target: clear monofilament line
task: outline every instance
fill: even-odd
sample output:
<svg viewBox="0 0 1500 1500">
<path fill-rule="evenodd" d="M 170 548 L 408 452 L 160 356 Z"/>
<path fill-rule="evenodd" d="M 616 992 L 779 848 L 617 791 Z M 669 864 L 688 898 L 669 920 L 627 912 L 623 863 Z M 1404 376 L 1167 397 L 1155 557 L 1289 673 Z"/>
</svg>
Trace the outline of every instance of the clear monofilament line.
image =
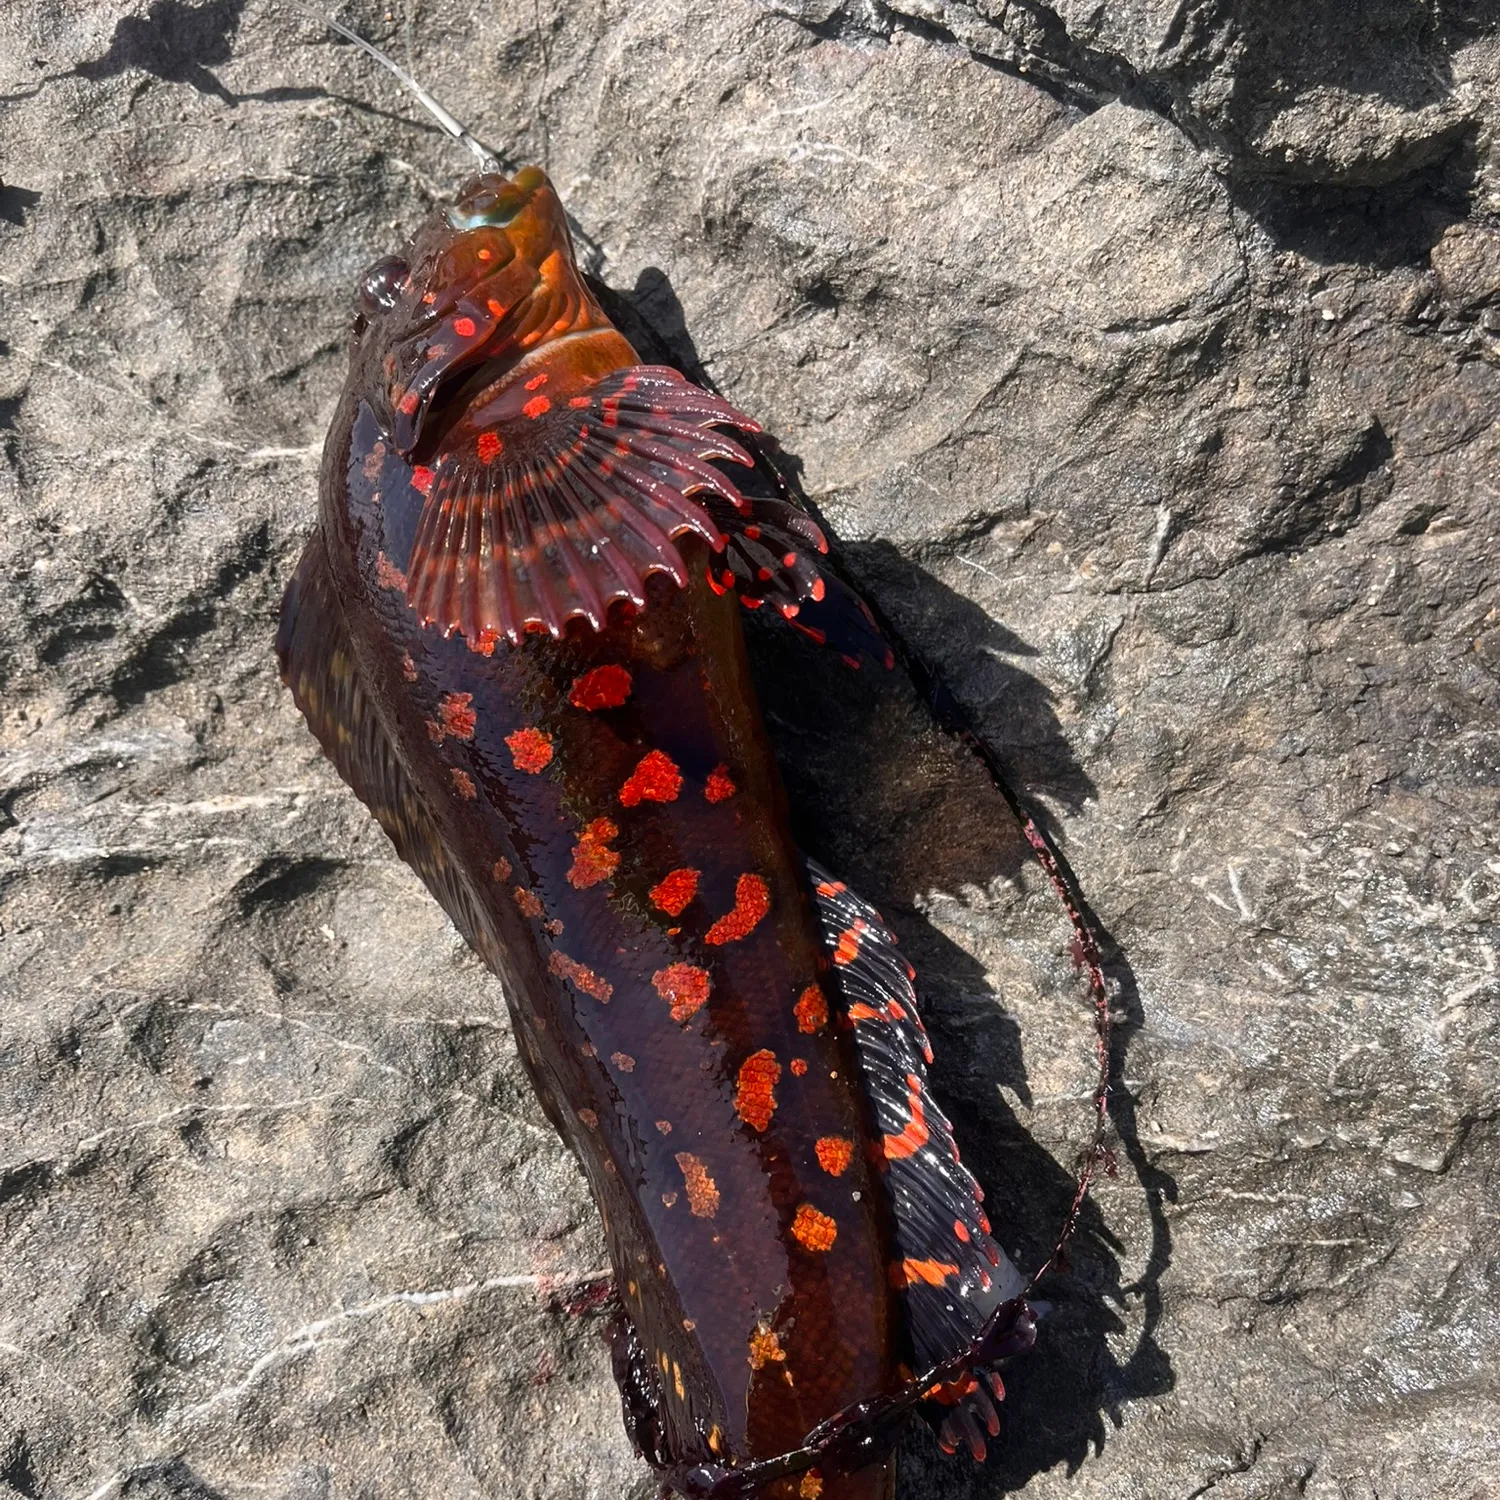
<svg viewBox="0 0 1500 1500">
<path fill-rule="evenodd" d="M 406 70 L 387 54 L 355 31 L 313 7 L 301 4 L 298 0 L 283 0 L 292 8 L 311 19 L 315 19 L 362 50 L 382 65 L 402 84 L 445 131 L 474 155 L 485 172 L 497 172 L 503 170 L 501 161 L 481 143 Z"/>
</svg>

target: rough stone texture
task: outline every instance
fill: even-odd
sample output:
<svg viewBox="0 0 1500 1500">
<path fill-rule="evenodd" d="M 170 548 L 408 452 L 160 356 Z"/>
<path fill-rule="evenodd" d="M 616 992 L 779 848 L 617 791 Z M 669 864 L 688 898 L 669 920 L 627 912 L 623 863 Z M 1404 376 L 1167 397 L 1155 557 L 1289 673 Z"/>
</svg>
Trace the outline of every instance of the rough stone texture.
<svg viewBox="0 0 1500 1500">
<path fill-rule="evenodd" d="M 907 1441 L 902 1497 L 1479 1498 L 1500 1495 L 1500 1139 L 1497 474 L 1500 397 L 1500 38 L 1490 2 L 1037 0 L 722 0 L 711 6 L 582 0 L 378 7 L 343 12 L 397 51 L 490 143 L 548 165 L 619 304 L 774 431 L 874 597 L 944 672 L 1055 828 L 1112 942 L 1122 1013 L 1121 1174 L 1101 1189 L 1036 1355 L 1014 1370 L 1003 1449 L 984 1470 Z M 236 0 L 94 3 L 0 11 L 0 561 L 7 583 L 0 809 L 0 1487 L 28 1497 L 612 1497 L 649 1491 L 623 1437 L 588 1278 L 603 1264 L 592 1207 L 520 1077 L 495 987 L 320 758 L 278 684 L 268 648 L 278 596 L 313 512 L 316 454 L 340 378 L 350 288 L 465 168 L 384 76 L 291 11 Z M 1062 927 L 994 799 L 894 682 L 879 697 L 776 639 L 767 694 L 807 840 L 884 904 L 921 969 L 946 1097 L 1010 1246 L 1034 1264 L 1059 1218 L 1086 1111 L 1088 1030 Z"/>
</svg>

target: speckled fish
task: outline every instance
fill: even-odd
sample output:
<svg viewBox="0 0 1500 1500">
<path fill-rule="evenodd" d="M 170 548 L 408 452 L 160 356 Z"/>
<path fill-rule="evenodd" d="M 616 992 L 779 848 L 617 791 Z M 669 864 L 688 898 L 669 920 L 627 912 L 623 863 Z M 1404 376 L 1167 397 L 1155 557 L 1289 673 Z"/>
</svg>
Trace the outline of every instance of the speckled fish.
<svg viewBox="0 0 1500 1500">
<path fill-rule="evenodd" d="M 613 1350 L 631 1437 L 666 1482 L 689 1496 L 872 1500 L 892 1493 L 891 1437 L 908 1410 L 935 1403 L 942 1444 L 983 1453 L 1004 1387 L 989 1365 L 1029 1345 L 1034 1329 L 1021 1278 L 993 1240 L 978 1191 L 927 1088 L 928 1051 L 906 963 L 876 911 L 794 847 L 784 794 L 749 677 L 740 611 L 763 606 L 854 660 L 888 654 L 866 611 L 822 564 L 823 535 L 786 499 L 746 497 L 732 477 L 756 424 L 670 368 L 643 365 L 579 277 L 562 208 L 541 170 L 481 174 L 362 280 L 346 387 L 324 451 L 319 521 L 285 597 L 277 646 L 284 678 L 324 750 L 504 987 L 520 1052 L 543 1107 L 582 1165 L 600 1211 L 617 1286 Z"/>
</svg>

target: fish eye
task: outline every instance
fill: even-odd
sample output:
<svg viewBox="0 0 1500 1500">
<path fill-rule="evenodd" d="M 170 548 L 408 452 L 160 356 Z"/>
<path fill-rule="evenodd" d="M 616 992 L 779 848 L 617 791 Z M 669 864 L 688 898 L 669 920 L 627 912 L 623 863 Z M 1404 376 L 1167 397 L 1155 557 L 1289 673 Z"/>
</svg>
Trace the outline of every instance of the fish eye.
<svg viewBox="0 0 1500 1500">
<path fill-rule="evenodd" d="M 464 231 L 484 227 L 504 227 L 512 221 L 527 201 L 529 194 L 522 188 L 496 175 L 491 174 L 477 177 L 467 182 L 447 212 L 447 218 L 454 229 Z"/>
<path fill-rule="evenodd" d="M 367 311 L 373 314 L 381 310 L 387 310 L 394 306 L 410 275 L 408 263 L 398 257 L 385 257 L 371 265 L 361 279 L 359 290 L 360 301 Z"/>
</svg>

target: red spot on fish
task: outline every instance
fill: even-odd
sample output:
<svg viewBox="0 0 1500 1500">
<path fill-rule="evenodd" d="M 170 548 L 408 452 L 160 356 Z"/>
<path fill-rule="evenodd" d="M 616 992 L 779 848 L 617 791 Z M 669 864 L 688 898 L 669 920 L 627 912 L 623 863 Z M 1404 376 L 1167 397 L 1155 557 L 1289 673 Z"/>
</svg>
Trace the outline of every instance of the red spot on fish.
<svg viewBox="0 0 1500 1500">
<path fill-rule="evenodd" d="M 789 1067 L 792 1074 L 797 1077 L 805 1076 L 808 1071 L 808 1064 L 804 1058 L 796 1057 L 790 1060 Z"/>
<path fill-rule="evenodd" d="M 721 764 L 710 773 L 705 786 L 705 799 L 709 802 L 715 804 L 725 801 L 734 796 L 737 790 L 736 785 L 729 775 L 727 765 Z"/>
<path fill-rule="evenodd" d="M 405 592 L 407 585 L 406 575 L 392 564 L 382 551 L 377 553 L 376 566 L 376 581 L 380 588 Z"/>
<path fill-rule="evenodd" d="M 411 481 L 412 486 L 426 497 L 430 492 L 435 478 L 434 471 L 425 466 L 419 465 L 412 470 Z"/>
<path fill-rule="evenodd" d="M 908 1258 L 890 1266 L 890 1282 L 898 1289 L 921 1283 L 940 1288 L 947 1278 L 958 1274 L 958 1266 L 929 1259 L 918 1259 Z"/>
<path fill-rule="evenodd" d="M 504 305 L 494 298 L 487 299 L 486 306 L 492 317 L 498 319 L 503 318 L 507 310 Z"/>
<path fill-rule="evenodd" d="M 792 1236 L 808 1250 L 817 1253 L 825 1253 L 831 1249 L 837 1238 L 838 1227 L 835 1220 L 804 1202 L 798 1208 L 791 1227 Z"/>
<path fill-rule="evenodd" d="M 882 1143 L 883 1154 L 888 1161 L 911 1157 L 928 1141 L 929 1133 L 925 1118 L 925 1108 L 920 1095 L 920 1081 L 914 1074 L 908 1074 L 907 1078 L 910 1118 L 898 1135 L 884 1135 Z"/>
<path fill-rule="evenodd" d="M 847 1138 L 834 1136 L 820 1138 L 815 1145 L 815 1151 L 821 1167 L 832 1176 L 837 1177 L 842 1175 L 849 1165 L 853 1155 L 853 1142 Z"/>
<path fill-rule="evenodd" d="M 776 1107 L 774 1088 L 780 1077 L 782 1069 L 774 1054 L 768 1049 L 763 1049 L 749 1056 L 741 1066 L 738 1074 L 735 1108 L 740 1118 L 758 1132 L 763 1132 L 769 1124 Z"/>
<path fill-rule="evenodd" d="M 620 864 L 621 854 L 606 846 L 619 835 L 618 826 L 608 818 L 601 817 L 592 821 L 582 832 L 573 850 L 573 863 L 567 875 L 569 883 L 577 889 L 589 888 L 611 877 Z"/>
<path fill-rule="evenodd" d="M 517 886 L 512 893 L 517 906 L 524 915 L 533 918 L 542 917 L 544 910 L 543 905 L 534 893 L 522 886 Z"/>
<path fill-rule="evenodd" d="M 458 768 L 454 768 L 449 772 L 455 789 L 462 798 L 469 800 L 476 798 L 477 792 L 474 782 L 468 773 Z"/>
<path fill-rule="evenodd" d="M 399 398 L 398 407 L 403 414 L 410 416 L 414 414 L 418 407 L 420 399 L 418 393 L 414 391 L 407 391 Z"/>
<path fill-rule="evenodd" d="M 664 1136 L 670 1134 L 673 1128 L 671 1122 L 666 1120 L 657 1120 L 654 1127 Z"/>
<path fill-rule="evenodd" d="M 455 320 L 452 326 L 455 333 L 461 338 L 467 339 L 473 337 L 476 331 L 476 326 L 473 320 L 465 316 Z"/>
<path fill-rule="evenodd" d="M 706 970 L 684 962 L 678 962 L 652 974 L 652 982 L 660 996 L 670 1004 L 673 1020 L 683 1024 L 707 1001 L 711 986 L 710 976 Z"/>
<path fill-rule="evenodd" d="M 621 1072 L 632 1073 L 636 1065 L 635 1057 L 621 1051 L 617 1051 L 611 1054 L 611 1061 Z"/>
<path fill-rule="evenodd" d="M 511 752 L 516 769 L 529 774 L 538 774 L 551 763 L 554 753 L 551 737 L 543 731 L 530 726 L 516 731 L 504 739 Z"/>
<path fill-rule="evenodd" d="M 619 800 L 624 806 L 633 807 L 644 801 L 663 803 L 674 801 L 679 794 L 682 784 L 682 777 L 676 764 L 661 750 L 653 750 L 643 758 L 620 789 Z"/>
<path fill-rule="evenodd" d="M 864 1002 L 857 1002 L 847 1010 L 847 1016 L 850 1022 L 856 1023 L 869 1020 L 883 1020 L 887 1018 L 885 1012 Z"/>
<path fill-rule="evenodd" d="M 560 951 L 554 950 L 549 957 L 548 968 L 554 975 L 569 980 L 582 992 L 596 999 L 601 1003 L 608 1004 L 613 992 L 613 985 L 582 964 L 575 961 Z"/>
<path fill-rule="evenodd" d="M 631 673 L 625 668 L 617 665 L 604 665 L 583 674 L 574 681 L 569 692 L 569 703 L 588 712 L 621 707 L 629 697 L 632 687 Z"/>
<path fill-rule="evenodd" d="M 596 1128 L 598 1124 L 598 1114 L 591 1109 L 583 1108 L 577 1111 L 578 1118 L 585 1126 L 591 1129 Z"/>
<path fill-rule="evenodd" d="M 815 1034 L 827 1024 L 829 1013 L 825 996 L 817 985 L 810 985 L 801 994 L 794 1009 L 799 1031 L 807 1035 Z"/>
<path fill-rule="evenodd" d="M 584 396 L 578 396 L 569 399 L 569 406 L 575 408 L 585 408 L 592 404 L 590 397 Z"/>
<path fill-rule="evenodd" d="M 826 592 L 826 586 L 822 576 L 815 576 L 810 591 L 811 598 L 816 602 L 820 602 L 824 599 Z"/>
<path fill-rule="evenodd" d="M 961 1242 L 966 1243 L 970 1242 L 971 1237 L 968 1228 L 959 1220 L 955 1220 L 953 1225 L 955 1234 Z"/>
<path fill-rule="evenodd" d="M 492 878 L 496 881 L 502 883 L 509 880 L 512 873 L 512 867 L 510 862 L 502 857 L 494 862 L 492 869 Z"/>
<path fill-rule="evenodd" d="M 700 873 L 697 869 L 681 868 L 672 871 L 650 891 L 649 896 L 653 904 L 668 915 L 674 917 L 679 916 L 696 894 Z"/>
<path fill-rule="evenodd" d="M 483 462 L 490 463 L 503 451 L 503 441 L 495 432 L 487 431 L 479 435 L 476 446 L 479 459 Z"/>
<path fill-rule="evenodd" d="M 551 409 L 550 399 L 544 396 L 537 396 L 523 405 L 522 410 L 525 416 L 534 420 L 543 415 Z"/>
<path fill-rule="evenodd" d="M 782 565 L 787 568 L 793 567 L 797 561 L 797 555 L 793 552 L 787 552 L 782 559 Z"/>
<path fill-rule="evenodd" d="M 415 663 L 410 653 L 405 653 L 402 658 L 401 667 L 403 679 L 409 683 L 417 681 L 419 674 Z"/>
<path fill-rule="evenodd" d="M 729 913 L 715 921 L 703 937 L 705 942 L 715 946 L 744 939 L 768 913 L 770 905 L 769 889 L 764 879 L 754 874 L 742 874 L 737 881 L 735 906 Z"/>
<path fill-rule="evenodd" d="M 828 899 L 844 892 L 847 888 L 846 883 L 835 881 L 825 881 L 819 883 L 816 888 L 818 894 Z"/>
<path fill-rule="evenodd" d="M 548 374 L 544 372 L 537 375 L 525 382 L 524 388 L 528 391 L 534 391 L 540 389 L 548 380 Z"/>
<path fill-rule="evenodd" d="M 438 707 L 439 722 L 443 733 L 462 740 L 469 740 L 473 738 L 476 722 L 476 716 L 470 705 L 472 701 L 472 693 L 447 693 L 440 701 Z"/>
<path fill-rule="evenodd" d="M 713 1218 L 716 1214 L 721 1199 L 715 1183 L 701 1160 L 692 1153 L 677 1153 L 675 1160 L 683 1174 L 691 1214 L 701 1218 Z"/>
<path fill-rule="evenodd" d="M 851 964 L 860 954 L 863 933 L 868 930 L 868 923 L 858 917 L 852 926 L 840 933 L 833 955 L 833 963 L 841 966 Z"/>
<path fill-rule="evenodd" d="M 499 639 L 498 631 L 490 627 L 482 627 L 474 638 L 466 638 L 470 650 L 485 657 L 492 656 Z"/>
</svg>

